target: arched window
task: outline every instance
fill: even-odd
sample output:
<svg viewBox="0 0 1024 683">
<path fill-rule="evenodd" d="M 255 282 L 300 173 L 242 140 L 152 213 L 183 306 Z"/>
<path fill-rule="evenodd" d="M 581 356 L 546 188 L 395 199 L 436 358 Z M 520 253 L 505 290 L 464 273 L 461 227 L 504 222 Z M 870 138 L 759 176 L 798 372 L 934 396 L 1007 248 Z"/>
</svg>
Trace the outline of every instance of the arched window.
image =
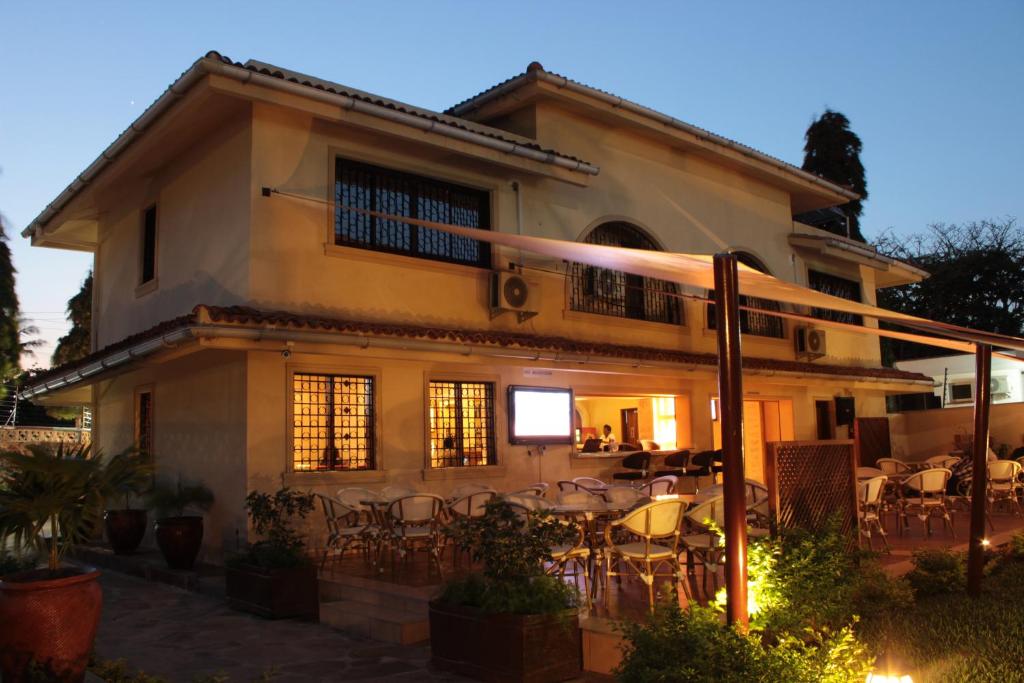
<svg viewBox="0 0 1024 683">
<path fill-rule="evenodd" d="M 744 310 L 740 310 L 740 325 L 741 333 L 772 338 L 785 338 L 785 331 L 783 320 L 777 316 Z M 749 306 L 772 311 L 779 311 L 780 307 L 778 303 L 772 300 L 763 299 L 740 295 L 740 306 Z M 734 252 L 739 262 L 751 268 L 767 274 L 768 270 L 756 257 L 746 252 Z M 709 304 L 707 310 L 708 318 L 707 323 L 708 329 L 716 329 L 717 323 L 715 308 L 714 304 Z M 713 291 L 708 294 L 713 297 Z"/>
<path fill-rule="evenodd" d="M 673 324 L 680 324 L 682 320 L 682 308 L 677 296 L 677 286 L 672 283 L 613 270 L 573 262 L 569 268 L 570 286 L 570 309 L 576 311 Z M 624 222 L 608 222 L 600 225 L 589 233 L 584 241 L 593 244 L 650 250 L 659 250 L 654 242 L 636 227 Z"/>
</svg>

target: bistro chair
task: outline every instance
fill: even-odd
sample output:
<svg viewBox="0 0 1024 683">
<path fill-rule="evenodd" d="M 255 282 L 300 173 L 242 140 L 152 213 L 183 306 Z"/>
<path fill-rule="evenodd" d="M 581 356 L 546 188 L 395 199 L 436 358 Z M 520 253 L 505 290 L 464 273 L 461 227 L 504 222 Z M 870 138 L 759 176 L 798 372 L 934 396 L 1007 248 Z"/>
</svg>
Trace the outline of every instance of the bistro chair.
<svg viewBox="0 0 1024 683">
<path fill-rule="evenodd" d="M 909 528 L 908 513 L 913 513 L 923 522 L 926 535 L 931 536 L 931 518 L 936 515 L 942 518 L 944 527 L 948 527 L 951 535 L 955 541 L 955 531 L 946 495 L 947 485 L 952 473 L 948 468 L 930 468 L 909 475 L 902 482 L 899 488 L 899 516 L 903 528 Z"/>
<path fill-rule="evenodd" d="M 879 458 L 876 462 L 876 466 L 887 476 L 907 474 L 912 473 L 912 468 L 906 463 L 900 460 L 893 458 Z"/>
<path fill-rule="evenodd" d="M 674 493 L 678 478 L 673 475 L 663 475 L 656 478 L 638 489 L 641 494 L 649 498 L 653 498 L 658 495 L 666 495 Z"/>
<path fill-rule="evenodd" d="M 532 511 L 548 510 L 553 506 L 552 502 L 540 496 L 527 493 L 514 493 L 506 494 L 503 498 L 510 504 L 525 508 Z"/>
<path fill-rule="evenodd" d="M 549 486 L 545 483 L 536 483 L 515 491 L 510 492 L 504 495 L 511 495 L 526 494 L 543 497 Z"/>
<path fill-rule="evenodd" d="M 681 523 L 686 504 L 679 500 L 665 500 L 650 503 L 634 510 L 621 519 L 609 522 L 604 532 L 607 557 L 605 599 L 607 606 L 611 578 L 630 574 L 620 569 L 620 562 L 647 585 L 649 608 L 654 609 L 654 581 L 657 576 L 671 576 L 676 589 L 683 578 L 678 559 Z M 619 542 L 616 536 L 621 536 L 624 542 Z"/>
<path fill-rule="evenodd" d="M 398 498 L 416 494 L 417 490 L 404 486 L 389 485 L 382 488 L 379 495 L 386 501 L 394 500 Z"/>
<path fill-rule="evenodd" d="M 881 538 L 886 551 L 889 551 L 886 532 L 881 524 L 881 516 L 884 503 L 884 493 L 888 479 L 884 474 L 860 482 L 857 487 L 858 495 L 858 512 L 860 520 L 860 531 L 868 540 L 869 550 L 873 550 L 873 533 L 877 533 Z"/>
<path fill-rule="evenodd" d="M 698 504 L 685 514 L 688 531 L 681 539 L 688 556 L 687 566 L 692 567 L 698 563 L 703 567 L 702 588 L 704 594 L 708 595 L 707 581 L 709 574 L 712 578 L 713 591 L 717 592 L 717 568 L 721 562 L 724 549 L 721 537 L 711 529 L 710 521 L 719 529 L 724 528 L 724 498 L 719 494 Z"/>
<path fill-rule="evenodd" d="M 578 486 L 591 490 L 602 490 L 607 487 L 607 484 L 601 480 L 591 477 L 581 476 L 573 479 L 572 482 Z"/>
<path fill-rule="evenodd" d="M 371 526 L 362 522 L 361 507 L 352 507 L 332 498 L 322 494 L 314 494 L 320 503 L 325 519 L 328 535 L 320 566 L 322 570 L 331 552 L 335 552 L 339 560 L 343 559 L 345 551 L 352 545 L 361 545 L 368 558 L 371 539 Z"/>
<path fill-rule="evenodd" d="M 690 450 L 679 450 L 668 455 L 664 458 L 663 465 L 665 469 L 658 470 L 654 473 L 656 477 L 671 476 L 681 477 L 686 475 L 686 469 L 690 459 Z"/>
<path fill-rule="evenodd" d="M 445 503 L 444 499 L 437 495 L 424 493 L 415 493 L 394 499 L 388 506 L 385 517 L 388 523 L 388 533 L 393 549 L 397 550 L 400 558 L 404 559 L 419 546 L 425 549 L 436 565 L 439 574 L 443 579 L 443 568 L 441 562 L 442 537 L 441 533 Z"/>
<path fill-rule="evenodd" d="M 924 465 L 930 468 L 936 468 L 934 467 L 951 469 L 960 459 L 959 457 L 945 454 L 930 457 L 923 461 Z"/>
<path fill-rule="evenodd" d="M 622 459 L 621 466 L 625 471 L 617 472 L 613 473 L 612 478 L 616 480 L 623 480 L 638 481 L 646 478 L 650 468 L 651 456 L 649 452 L 641 451 L 627 456 Z"/>
<path fill-rule="evenodd" d="M 881 469 L 873 467 L 856 467 L 856 478 L 860 480 L 865 479 L 869 479 L 880 476 L 886 476 L 884 472 Z"/>
<path fill-rule="evenodd" d="M 580 489 L 572 491 L 561 491 L 558 495 L 558 505 L 574 505 L 584 506 L 603 507 L 606 501 L 601 495 L 585 489 Z"/>
<path fill-rule="evenodd" d="M 497 494 L 492 490 L 479 490 L 462 496 L 452 501 L 447 504 L 447 512 L 449 519 L 454 519 L 460 517 L 480 517 L 484 515 L 486 511 L 486 506 Z"/>
<path fill-rule="evenodd" d="M 990 526 L 994 529 L 991 518 L 991 514 L 998 503 L 1007 503 L 1015 514 L 1020 515 L 1022 511 L 1017 495 L 1020 484 L 1019 478 L 1022 470 L 1021 463 L 1010 460 L 1000 460 L 987 463 L 987 500 Z"/>
<path fill-rule="evenodd" d="M 748 535 L 757 537 L 765 535 L 770 525 L 770 516 L 769 493 L 767 488 L 762 482 L 752 479 L 745 479 L 748 531 Z"/>
<path fill-rule="evenodd" d="M 463 498 L 475 493 L 489 492 L 493 493 L 495 489 L 486 485 L 475 483 L 469 483 L 460 485 L 454 488 L 448 496 L 448 500 L 452 501 Z"/>
<path fill-rule="evenodd" d="M 636 504 L 644 495 L 631 486 L 609 486 L 602 495 L 610 506 L 615 507 L 629 508 Z"/>
</svg>

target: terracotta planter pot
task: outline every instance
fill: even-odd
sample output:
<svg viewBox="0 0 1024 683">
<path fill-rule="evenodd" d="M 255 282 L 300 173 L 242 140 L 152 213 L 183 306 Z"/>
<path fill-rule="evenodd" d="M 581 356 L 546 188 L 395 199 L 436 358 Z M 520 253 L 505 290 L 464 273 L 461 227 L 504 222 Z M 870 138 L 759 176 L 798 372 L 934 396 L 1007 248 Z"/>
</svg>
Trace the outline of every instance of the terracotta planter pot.
<svg viewBox="0 0 1024 683">
<path fill-rule="evenodd" d="M 249 565 L 226 568 L 226 595 L 229 606 L 272 619 L 287 618 L 318 619 L 319 603 L 317 569 L 314 565 L 282 569 L 266 569 Z"/>
<path fill-rule="evenodd" d="M 32 676 L 37 671 L 43 671 L 50 681 L 82 682 L 96 634 L 102 606 L 102 591 L 97 579 L 100 574 L 94 570 L 54 579 L 29 580 L 42 572 L 35 570 L 9 576 L 0 582 L 0 668 L 3 682 L 17 683 L 40 679 Z"/>
<path fill-rule="evenodd" d="M 487 614 L 473 608 L 442 604 L 435 601 L 430 603 L 429 611 L 432 660 L 437 666 L 485 681 L 527 683 L 544 683 L 571 679 L 580 676 L 582 662 L 581 638 L 577 611 L 573 609 L 554 614 L 534 615 Z"/>
<path fill-rule="evenodd" d="M 173 569 L 184 570 L 191 570 L 201 547 L 203 535 L 203 518 L 199 516 L 183 516 L 158 519 L 155 526 L 155 536 L 159 547 L 169 567 Z"/>
<path fill-rule="evenodd" d="M 106 510 L 104 517 L 104 523 L 107 539 L 116 555 L 123 555 L 133 553 L 139 546 L 145 534 L 148 517 L 146 510 L 126 509 L 122 510 Z"/>
</svg>

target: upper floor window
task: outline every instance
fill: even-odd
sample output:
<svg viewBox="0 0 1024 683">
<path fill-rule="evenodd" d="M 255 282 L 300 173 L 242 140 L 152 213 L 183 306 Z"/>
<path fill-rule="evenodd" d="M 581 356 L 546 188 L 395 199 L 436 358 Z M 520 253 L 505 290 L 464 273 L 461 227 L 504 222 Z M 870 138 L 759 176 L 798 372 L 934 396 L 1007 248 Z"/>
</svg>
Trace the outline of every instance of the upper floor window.
<svg viewBox="0 0 1024 683">
<path fill-rule="evenodd" d="M 490 382 L 433 381 L 429 383 L 429 412 L 430 466 L 435 468 L 444 467 L 483 466 L 496 464 L 494 413 L 494 384 Z"/>
<path fill-rule="evenodd" d="M 154 280 L 156 276 L 157 219 L 157 208 L 155 204 L 144 210 L 142 218 L 140 246 L 140 276 L 139 283 L 144 284 Z"/>
<path fill-rule="evenodd" d="M 575 311 L 681 325 L 683 317 L 677 287 L 673 283 L 579 263 L 572 263 L 569 269 L 570 283 L 570 309 Z M 654 242 L 636 227 L 625 222 L 609 222 L 599 226 L 589 233 L 584 241 L 588 243 L 637 249 L 658 250 Z"/>
<path fill-rule="evenodd" d="M 758 336 L 785 339 L 785 327 L 783 321 L 780 317 L 765 313 L 740 309 L 740 333 Z M 738 298 L 740 306 L 748 306 L 768 311 L 780 311 L 780 306 L 777 301 L 742 295 Z M 738 261 L 743 264 L 760 272 L 768 273 L 767 269 L 756 257 L 746 252 L 735 252 Z M 707 310 L 708 319 L 707 324 L 708 329 L 717 329 L 716 310 L 714 304 L 709 304 Z"/>
<path fill-rule="evenodd" d="M 810 288 L 826 294 L 861 303 L 861 287 L 859 282 L 809 269 L 808 283 Z M 811 315 L 824 320 L 859 325 L 863 324 L 863 318 L 859 315 L 835 311 L 828 309 L 812 308 Z"/>
<path fill-rule="evenodd" d="M 293 430 L 293 471 L 354 470 L 369 470 L 375 468 L 375 455 L 374 378 L 365 376 L 295 373 L 293 377 Z"/>
<path fill-rule="evenodd" d="M 490 249 L 487 243 L 439 231 L 359 213 L 341 208 L 347 206 L 400 216 L 481 229 L 490 229 L 489 194 L 484 191 L 338 158 L 336 164 L 335 198 L 336 202 L 334 240 L 336 244 L 483 267 L 490 266 Z"/>
</svg>

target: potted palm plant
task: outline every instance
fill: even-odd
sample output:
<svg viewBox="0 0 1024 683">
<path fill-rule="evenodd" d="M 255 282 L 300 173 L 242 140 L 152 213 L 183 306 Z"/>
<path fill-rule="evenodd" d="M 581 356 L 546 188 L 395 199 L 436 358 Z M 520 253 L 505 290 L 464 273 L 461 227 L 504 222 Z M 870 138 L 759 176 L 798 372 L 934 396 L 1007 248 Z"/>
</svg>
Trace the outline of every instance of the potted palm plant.
<svg viewBox="0 0 1024 683">
<path fill-rule="evenodd" d="M 579 530 L 542 513 L 519 511 L 499 498 L 487 504 L 484 516 L 458 518 L 446 531 L 457 547 L 470 553 L 474 561 L 482 563 L 482 572 L 449 582 L 441 596 L 429 604 L 432 659 L 438 666 L 484 680 L 534 682 L 559 681 L 577 677 L 581 669 L 581 641 L 578 621 L 579 595 L 575 588 L 543 572 L 543 562 L 551 560 L 550 548 L 577 539 Z"/>
<path fill-rule="evenodd" d="M 169 567 L 178 570 L 191 570 L 201 547 L 203 535 L 203 518 L 201 514 L 185 514 L 191 510 L 201 512 L 209 509 L 214 499 L 212 492 L 200 483 L 186 483 L 179 479 L 174 486 L 162 482 L 155 486 L 149 497 L 150 505 L 157 511 L 158 517 L 155 526 L 155 536 L 159 547 Z"/>
<path fill-rule="evenodd" d="M 13 546 L 15 553 L 22 556 L 33 551 L 46 558 L 46 566 L 8 574 L 0 579 L 0 666 L 3 681 L 21 681 L 33 674 L 42 674 L 47 680 L 82 681 L 98 625 L 103 600 L 97 570 L 63 564 L 65 553 L 74 543 L 85 541 L 100 522 L 107 485 L 101 457 L 91 454 L 88 446 L 54 447 L 30 445 L 27 453 L 0 452 L 0 462 L 5 466 L 0 481 L 0 543 Z"/>
<path fill-rule="evenodd" d="M 304 539 L 293 527 L 295 520 L 305 518 L 314 507 L 314 496 L 284 487 L 273 494 L 251 491 L 246 498 L 246 507 L 253 530 L 261 539 L 248 545 L 245 552 L 229 560 L 226 569 L 226 593 L 229 606 L 270 618 L 296 618 L 317 619 L 319 611 L 318 581 L 316 567 L 306 552 Z"/>
<path fill-rule="evenodd" d="M 108 457 L 105 463 L 107 484 L 110 491 L 108 500 L 123 500 L 124 507 L 120 509 L 112 509 L 108 506 L 104 514 L 104 526 L 108 541 L 115 554 L 121 555 L 130 554 L 137 549 L 146 532 L 148 514 L 144 508 L 132 508 L 132 501 L 147 493 L 152 487 L 153 468 L 151 459 L 144 453 L 130 448 Z"/>
</svg>

